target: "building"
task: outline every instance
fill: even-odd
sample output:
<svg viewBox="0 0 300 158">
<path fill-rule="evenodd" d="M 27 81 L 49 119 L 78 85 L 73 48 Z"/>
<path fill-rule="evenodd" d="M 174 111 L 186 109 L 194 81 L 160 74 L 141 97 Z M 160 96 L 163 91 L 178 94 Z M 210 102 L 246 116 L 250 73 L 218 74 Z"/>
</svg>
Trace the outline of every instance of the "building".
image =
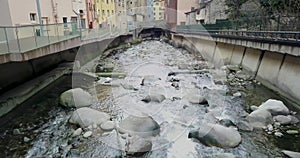
<svg viewBox="0 0 300 158">
<path fill-rule="evenodd" d="M 165 0 L 165 20 L 168 25 L 172 28 L 175 28 L 177 24 L 177 0 Z"/>
<path fill-rule="evenodd" d="M 87 20 L 87 24 L 89 29 L 92 29 L 97 27 L 97 25 L 95 10 L 96 6 L 95 8 L 95 1 L 93 0 L 85 0 L 86 2 Z"/>
<path fill-rule="evenodd" d="M 177 25 L 185 25 L 186 23 L 186 17 L 185 13 L 195 9 L 195 8 L 199 7 L 199 0 L 177 0 Z"/>
<path fill-rule="evenodd" d="M 97 23 L 99 28 L 106 27 L 110 27 L 108 28 L 114 29 L 116 26 L 116 16 L 115 1 L 113 0 L 96 0 L 96 9 L 95 7 L 96 13 L 96 17 Z"/>
<path fill-rule="evenodd" d="M 196 16 L 196 20 L 203 24 L 214 24 L 218 21 L 216 20 L 222 20 L 227 19 L 226 9 L 225 0 L 203 0 L 201 1 L 200 10 Z"/>
<path fill-rule="evenodd" d="M 200 8 L 199 8 L 192 10 L 189 12 L 184 13 L 186 14 L 186 25 L 200 24 L 200 22 L 201 21 L 197 20 L 196 16 L 198 16 L 200 12 Z"/>
<path fill-rule="evenodd" d="M 154 20 L 164 20 L 165 18 L 165 1 L 163 0 L 154 0 L 153 5 L 154 14 L 153 14 L 154 16 Z"/>
<path fill-rule="evenodd" d="M 23 0 L 21 6 L 19 0 L 0 0 L 0 26 L 14 26 L 25 25 L 40 24 L 40 23 L 44 24 L 65 23 L 75 21 L 77 21 L 78 17 L 77 13 L 80 11 L 81 19 L 86 20 L 86 6 L 83 0 L 40 0 L 41 21 L 39 21 L 38 9 L 37 5 L 36 0 Z"/>
<path fill-rule="evenodd" d="M 148 17 L 149 21 L 153 21 L 154 19 L 154 10 L 153 6 L 154 2 L 153 4 L 154 0 L 147 0 L 147 5 Z"/>
<path fill-rule="evenodd" d="M 128 0 L 126 1 L 127 17 L 127 22 L 129 31 L 134 29 L 138 27 L 140 22 L 149 21 L 148 14 L 147 0 Z"/>
<path fill-rule="evenodd" d="M 121 33 L 127 32 L 127 13 L 126 4 L 126 0 L 116 0 L 115 5 L 116 22 L 116 25 L 118 29 Z"/>
</svg>

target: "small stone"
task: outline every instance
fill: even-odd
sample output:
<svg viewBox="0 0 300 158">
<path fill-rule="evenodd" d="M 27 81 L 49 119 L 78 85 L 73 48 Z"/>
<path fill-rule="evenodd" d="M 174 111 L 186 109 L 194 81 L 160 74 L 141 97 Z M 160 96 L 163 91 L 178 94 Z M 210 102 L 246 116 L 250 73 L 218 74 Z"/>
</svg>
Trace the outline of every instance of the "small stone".
<svg viewBox="0 0 300 158">
<path fill-rule="evenodd" d="M 282 137 L 284 135 L 280 132 L 275 132 L 274 135 L 278 137 Z"/>
<path fill-rule="evenodd" d="M 146 103 L 152 102 L 156 102 L 159 103 L 163 102 L 166 98 L 164 95 L 160 94 L 151 94 L 147 96 L 143 99 L 141 100 Z"/>
<path fill-rule="evenodd" d="M 84 138 L 87 138 L 91 136 L 92 135 L 92 131 L 87 131 L 89 132 L 85 132 L 83 135 Z"/>
<path fill-rule="evenodd" d="M 266 133 L 270 135 L 273 133 L 269 131 L 269 132 Z"/>
<path fill-rule="evenodd" d="M 20 135 L 21 133 L 19 129 L 14 129 L 13 132 L 14 135 Z"/>
<path fill-rule="evenodd" d="M 275 128 L 278 128 L 282 125 L 278 122 L 275 122 L 274 125 Z"/>
<path fill-rule="evenodd" d="M 30 138 L 26 137 L 23 138 L 23 139 L 25 143 L 29 142 L 30 140 Z"/>
<path fill-rule="evenodd" d="M 273 126 L 270 124 L 268 124 L 267 127 L 268 131 L 270 131 L 270 132 L 274 130 Z"/>
<path fill-rule="evenodd" d="M 299 131 L 297 130 L 287 130 L 286 132 L 288 133 L 286 134 L 295 135 L 299 134 Z"/>
<path fill-rule="evenodd" d="M 239 92 L 235 93 L 232 95 L 235 97 L 241 97 L 243 95 Z"/>
<path fill-rule="evenodd" d="M 115 127 L 115 126 L 114 122 L 110 121 L 108 121 L 100 125 L 101 129 L 105 131 L 112 131 Z"/>
<path fill-rule="evenodd" d="M 73 132 L 72 137 L 75 137 L 81 135 L 82 131 L 83 131 L 82 128 L 79 128 L 77 129 Z"/>
</svg>

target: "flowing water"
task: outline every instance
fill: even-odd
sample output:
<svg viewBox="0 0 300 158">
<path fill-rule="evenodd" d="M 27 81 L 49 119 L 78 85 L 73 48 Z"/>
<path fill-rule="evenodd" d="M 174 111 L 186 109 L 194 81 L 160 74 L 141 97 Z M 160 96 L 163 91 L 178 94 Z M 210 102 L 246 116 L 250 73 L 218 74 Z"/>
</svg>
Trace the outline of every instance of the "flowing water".
<svg viewBox="0 0 300 158">
<path fill-rule="evenodd" d="M 242 137 L 242 142 L 238 147 L 230 149 L 224 149 L 216 147 L 209 147 L 188 138 L 189 131 L 198 127 L 203 123 L 216 121 L 210 115 L 212 111 L 217 119 L 230 118 L 234 122 L 245 117 L 251 105 L 258 105 L 271 98 L 282 100 L 292 111 L 298 111 L 288 101 L 256 82 L 241 80 L 242 84 L 230 84 L 227 79 L 229 74 L 225 69 L 216 68 L 198 55 L 192 54 L 182 49 L 175 48 L 166 43 L 158 41 L 145 41 L 137 45 L 132 46 L 103 60 L 95 62 L 114 65 L 114 72 L 123 72 L 127 74 L 126 79 L 115 79 L 111 81 L 114 86 L 104 86 L 97 83 L 95 87 L 90 87 L 86 89 L 98 97 L 98 102 L 90 107 L 108 113 L 112 116 L 112 120 L 117 123 L 130 115 L 149 115 L 159 124 L 161 129 L 159 135 L 151 138 L 153 151 L 147 153 L 143 157 L 179 157 L 209 157 L 213 154 L 222 153 L 231 153 L 237 157 L 284 157 L 280 151 L 284 149 L 300 152 L 300 143 L 298 135 L 285 135 L 281 138 L 269 135 L 264 130 L 255 130 L 251 132 L 239 131 Z M 126 140 L 122 139 L 116 131 L 105 132 L 95 129 L 91 138 L 83 138 L 82 136 L 72 137 L 73 132 L 77 127 L 68 123 L 68 119 L 73 110 L 63 108 L 58 105 L 58 96 L 65 90 L 69 89 L 71 85 L 69 78 L 64 78 L 49 87 L 26 103 L 0 119 L 1 131 L 0 154 L 6 157 L 119 157 L 125 157 L 125 148 Z M 208 101 L 208 105 L 195 105 L 188 102 L 184 97 L 195 93 L 204 96 Z M 149 93 L 163 94 L 167 99 L 160 103 L 146 103 L 141 100 Z M 189 73 L 178 74 L 174 76 L 167 76 L 171 72 L 189 72 L 206 68 L 210 73 L 201 74 Z M 235 92 L 240 92 L 243 97 L 232 97 Z M 19 129 L 20 133 L 16 133 L 15 129 Z M 285 128 L 299 128 L 291 126 Z"/>
</svg>

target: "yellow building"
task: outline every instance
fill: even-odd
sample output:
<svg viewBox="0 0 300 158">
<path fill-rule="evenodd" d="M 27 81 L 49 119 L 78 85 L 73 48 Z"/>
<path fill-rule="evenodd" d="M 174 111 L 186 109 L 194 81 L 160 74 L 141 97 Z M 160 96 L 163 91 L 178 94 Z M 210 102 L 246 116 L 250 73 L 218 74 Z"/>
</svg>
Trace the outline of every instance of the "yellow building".
<svg viewBox="0 0 300 158">
<path fill-rule="evenodd" d="M 106 27 L 111 27 L 113 30 L 116 26 L 116 17 L 115 4 L 115 0 L 95 0 L 96 7 L 95 10 L 96 10 L 95 12 L 97 20 L 97 21 L 99 28 Z"/>
<path fill-rule="evenodd" d="M 164 20 L 165 14 L 165 1 L 163 0 L 154 0 L 153 3 L 154 21 L 155 20 Z"/>
</svg>

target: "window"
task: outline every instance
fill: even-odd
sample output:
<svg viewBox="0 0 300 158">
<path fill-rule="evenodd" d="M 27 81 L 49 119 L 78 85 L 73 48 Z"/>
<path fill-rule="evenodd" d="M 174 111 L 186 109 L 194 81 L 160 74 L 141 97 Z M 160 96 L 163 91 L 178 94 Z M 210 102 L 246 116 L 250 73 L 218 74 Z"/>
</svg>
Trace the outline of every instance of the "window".
<svg viewBox="0 0 300 158">
<path fill-rule="evenodd" d="M 69 26 L 67 24 L 67 17 L 63 17 L 64 28 L 65 27 Z"/>
<path fill-rule="evenodd" d="M 35 23 L 36 19 L 36 13 L 30 13 L 30 21 L 34 21 Z"/>
</svg>

